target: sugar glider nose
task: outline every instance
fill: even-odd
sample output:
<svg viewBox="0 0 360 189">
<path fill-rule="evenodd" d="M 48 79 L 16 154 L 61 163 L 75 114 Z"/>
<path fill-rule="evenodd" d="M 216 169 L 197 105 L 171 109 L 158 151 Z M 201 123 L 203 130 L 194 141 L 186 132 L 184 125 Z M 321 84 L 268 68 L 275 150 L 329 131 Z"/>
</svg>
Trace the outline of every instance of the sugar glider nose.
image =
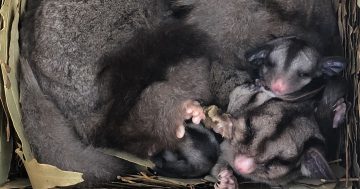
<svg viewBox="0 0 360 189">
<path fill-rule="evenodd" d="M 256 168 L 256 165 L 254 159 L 250 157 L 245 156 L 245 155 L 240 154 L 236 156 L 234 160 L 234 167 L 238 173 L 239 172 L 241 174 L 249 174 L 253 172 Z"/>
<path fill-rule="evenodd" d="M 282 79 L 278 79 L 274 81 L 271 84 L 271 91 L 277 95 L 281 95 L 285 94 L 287 90 L 287 86 L 286 82 Z"/>
</svg>

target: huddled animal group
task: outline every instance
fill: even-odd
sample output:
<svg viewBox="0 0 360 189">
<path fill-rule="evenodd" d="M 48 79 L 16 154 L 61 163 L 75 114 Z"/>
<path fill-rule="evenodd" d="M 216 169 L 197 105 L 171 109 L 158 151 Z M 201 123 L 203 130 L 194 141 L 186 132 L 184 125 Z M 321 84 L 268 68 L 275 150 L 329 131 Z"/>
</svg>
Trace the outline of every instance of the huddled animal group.
<svg viewBox="0 0 360 189">
<path fill-rule="evenodd" d="M 27 138 L 36 157 L 40 162 L 54 165 L 64 170 L 84 172 L 84 186 L 95 185 L 113 180 L 119 175 L 133 173 L 137 171 L 132 164 L 101 152 L 101 148 L 110 148 L 131 153 L 143 158 L 150 158 L 156 165 L 154 172 L 166 176 L 188 178 L 200 177 L 210 173 L 218 179 L 217 188 L 237 188 L 237 183 L 233 171 L 239 176 L 274 185 L 285 184 L 300 176 L 319 178 L 334 178 L 325 158 L 334 159 L 337 149 L 333 137 L 339 135 L 337 129 L 344 121 L 346 106 L 344 99 L 346 88 L 340 74 L 347 64 L 341 56 L 340 42 L 332 0 L 162 0 L 88 1 L 35 0 L 28 2 L 21 24 L 21 72 L 20 88 L 23 123 Z M 217 105 L 224 112 L 222 121 L 214 123 L 212 132 L 204 127 L 205 114 L 202 106 Z"/>
</svg>

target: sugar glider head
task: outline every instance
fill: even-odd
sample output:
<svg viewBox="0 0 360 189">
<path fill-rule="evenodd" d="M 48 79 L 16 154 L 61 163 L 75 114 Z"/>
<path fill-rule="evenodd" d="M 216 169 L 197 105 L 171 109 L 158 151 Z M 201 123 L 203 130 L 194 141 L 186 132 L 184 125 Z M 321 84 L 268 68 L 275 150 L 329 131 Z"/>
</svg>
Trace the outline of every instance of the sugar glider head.
<svg viewBox="0 0 360 189">
<path fill-rule="evenodd" d="M 259 77 L 261 85 L 266 89 L 272 92 L 276 96 L 281 96 L 290 94 L 298 91 L 316 80 L 334 76 L 340 73 L 346 67 L 346 62 L 344 58 L 340 57 L 322 57 L 316 49 L 305 41 L 295 37 L 281 37 L 268 42 L 264 45 L 249 51 L 245 54 L 247 61 L 251 64 L 256 67 L 259 72 Z"/>
</svg>

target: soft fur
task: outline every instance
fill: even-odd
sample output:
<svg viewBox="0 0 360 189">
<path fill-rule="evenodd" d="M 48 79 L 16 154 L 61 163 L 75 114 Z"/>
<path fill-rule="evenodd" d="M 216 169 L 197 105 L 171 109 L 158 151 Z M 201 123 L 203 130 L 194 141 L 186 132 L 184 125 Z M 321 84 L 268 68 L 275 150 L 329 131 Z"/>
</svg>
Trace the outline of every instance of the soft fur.
<svg viewBox="0 0 360 189">
<path fill-rule="evenodd" d="M 149 30 L 138 33 L 133 39 L 129 41 L 129 45 L 102 60 L 109 66 L 103 71 L 108 73 L 110 80 L 112 92 L 114 99 L 108 114 L 104 129 L 98 131 L 98 145 L 116 148 L 130 152 L 142 157 L 146 157 L 163 149 L 174 147 L 179 141 L 176 136 L 177 127 L 186 120 L 183 103 L 189 100 L 201 100 L 208 103 L 211 99 L 209 91 L 209 61 L 205 58 L 201 58 L 209 52 L 206 40 L 207 36 L 190 25 L 185 25 L 180 22 L 165 24 L 153 31 Z"/>
<path fill-rule="evenodd" d="M 331 171 L 326 164 L 323 157 L 325 143 L 314 117 L 314 111 L 315 105 L 313 100 L 305 100 L 298 103 L 284 101 L 270 97 L 264 92 L 250 86 L 239 86 L 231 93 L 229 107 L 227 112 L 233 115 L 232 120 L 232 135 L 225 141 L 221 145 L 221 155 L 218 163 L 214 168 L 212 172 L 215 176 L 229 164 L 239 175 L 257 181 L 274 185 L 285 184 L 294 179 L 304 174 L 301 171 L 301 166 L 305 166 L 310 167 L 314 170 L 326 170 L 325 174 L 319 174 L 305 175 L 317 178 L 324 178 L 333 179 Z M 237 165 L 236 160 L 240 156 L 244 156 L 253 162 L 250 167 L 254 170 L 249 173 L 245 173 L 241 172 L 242 168 Z M 311 149 L 319 151 L 320 156 L 303 163 L 303 156 Z M 322 162 L 321 166 L 317 166 L 316 162 Z"/>
<path fill-rule="evenodd" d="M 176 0 L 173 6 L 187 7 L 192 10 L 184 17 L 187 23 L 196 24 L 198 28 L 206 32 L 212 39 L 215 47 L 217 47 L 217 54 L 222 64 L 239 68 L 247 68 L 245 54 L 249 50 L 258 47 L 269 41 L 275 37 L 294 36 L 304 40 L 315 47 L 322 56 L 326 56 L 339 54 L 340 48 L 340 41 L 333 7 L 331 2 L 327 0 L 293 0 L 289 1 L 285 0 L 257 0 L 253 1 L 241 0 Z M 218 103 L 225 106 L 228 102 L 228 95 L 232 89 L 226 91 L 220 84 L 228 82 L 224 79 L 230 80 L 231 77 L 227 77 L 217 74 L 213 74 L 212 87 L 213 93 L 218 94 Z M 213 69 L 216 73 L 218 68 Z"/>
<path fill-rule="evenodd" d="M 20 36 L 23 76 L 20 81 L 21 86 L 20 90 L 22 103 L 22 116 L 26 136 L 35 155 L 39 162 L 52 164 L 64 170 L 84 172 L 85 185 L 110 181 L 115 179 L 118 174 L 134 172 L 134 168 L 121 160 L 101 153 L 98 149 L 93 147 L 94 135 L 104 120 L 104 114 L 107 110 L 110 94 L 108 83 L 98 83 L 98 74 L 104 67 L 99 60 L 102 56 L 116 47 L 123 47 L 133 36 L 139 28 L 154 28 L 169 17 L 169 12 L 162 0 L 155 1 L 151 0 L 102 1 L 92 0 L 84 1 L 72 0 L 68 1 L 56 0 L 33 0 L 27 2 L 26 12 L 21 21 Z"/>
<path fill-rule="evenodd" d="M 212 41 L 211 45 L 216 48 L 217 62 L 213 62 L 211 72 L 211 89 L 217 103 L 223 107 L 227 107 L 230 94 L 236 86 L 250 83 L 254 84 L 253 78 L 258 78 L 252 72 L 260 69 L 248 64 L 246 53 L 250 50 L 260 48 L 267 42 L 275 38 L 294 36 L 301 41 L 295 41 L 295 46 L 288 46 L 289 52 L 284 52 L 291 57 L 282 56 L 283 59 L 294 60 L 300 51 L 311 56 L 309 63 L 314 67 L 309 71 L 310 77 L 317 77 L 313 71 L 321 71 L 317 64 L 321 62 L 319 57 L 331 56 L 340 54 L 340 44 L 334 11 L 331 1 L 324 0 L 320 1 L 316 0 L 311 1 L 259 0 L 253 1 L 239 0 L 176 0 L 172 6 L 190 9 L 184 17 L 186 23 L 195 24 L 201 30 L 206 32 L 210 37 Z M 291 176 L 286 174 L 298 170 L 299 160 L 306 151 L 299 150 L 308 145 L 307 141 L 314 138 L 321 139 L 317 124 L 313 119 L 315 106 L 301 104 L 290 105 L 286 103 L 284 105 L 276 103 L 261 107 L 254 113 L 247 112 L 251 116 L 246 118 L 259 120 L 250 126 L 250 128 L 254 127 L 257 133 L 263 133 L 256 140 L 255 148 L 251 149 L 252 143 L 245 143 L 243 147 L 249 150 L 245 153 L 256 159 L 262 157 L 264 161 L 259 163 L 272 162 L 273 154 L 291 153 L 291 158 L 287 157 L 285 162 L 290 163 L 284 168 L 288 171 L 276 171 L 276 167 L 267 175 L 263 171 L 244 176 L 274 184 L 287 182 Z M 290 140 L 293 130 L 306 133 L 305 138 L 296 137 Z M 243 148 L 234 146 L 228 147 L 228 151 L 236 153 Z M 230 113 L 244 116 L 244 113 L 237 114 L 237 110 L 247 110 L 239 108 Z M 309 81 L 301 83 L 293 81 L 303 88 Z M 329 105 L 337 103 L 333 101 L 325 106 L 330 110 L 334 110 Z M 282 144 L 293 144 L 297 147 L 290 147 Z M 266 62 L 269 58 L 266 54 L 263 58 Z M 323 99 L 330 95 L 324 92 Z M 258 143 L 262 144 L 262 148 L 257 149 Z M 294 92 L 300 89 L 296 88 L 288 92 Z M 292 128 L 296 125 L 303 125 L 298 128 Z M 284 129 L 278 131 L 277 126 Z M 302 67 L 306 65 L 297 67 L 299 71 Z M 318 146 L 316 142 L 310 145 Z M 306 60 L 298 63 L 306 63 Z M 231 106 L 237 106 L 237 102 Z M 292 106 L 296 111 L 292 112 Z M 288 126 L 282 127 L 283 123 Z M 303 115 L 306 111 L 309 114 Z M 332 112 L 329 117 L 333 117 Z"/>
<path fill-rule="evenodd" d="M 155 173 L 162 175 L 178 178 L 199 178 L 204 176 L 208 174 L 211 169 L 217 161 L 219 156 L 220 150 L 219 144 L 214 135 L 214 134 L 202 125 L 187 124 L 186 129 L 186 134 L 183 140 L 177 144 L 175 150 L 165 150 L 157 154 L 151 158 L 156 166 L 154 169 Z"/>
<path fill-rule="evenodd" d="M 68 2 L 52 1 L 33 1 L 28 4 L 27 13 L 22 22 L 21 34 L 23 74 L 21 93 L 25 104 L 22 109 L 25 131 L 32 149 L 37 159 L 42 163 L 52 164 L 62 169 L 83 172 L 85 177 L 85 185 L 91 185 L 112 180 L 118 175 L 131 173 L 135 170 L 127 163 L 99 152 L 98 148 L 108 147 L 126 151 L 142 157 L 148 157 L 162 150 L 174 148 L 180 140 L 178 136 L 178 129 L 188 117 L 187 110 L 188 102 L 193 106 L 200 107 L 196 100 L 209 103 L 211 99 L 208 79 L 210 66 L 207 56 L 211 52 L 206 34 L 198 30 L 194 26 L 182 23 L 170 15 L 165 2 L 159 1 L 132 1 L 112 2 L 72 1 Z M 48 142 L 44 145 L 43 137 Z M 26 81 L 28 77 L 34 78 Z"/>
<path fill-rule="evenodd" d="M 229 96 L 236 86 L 243 83 L 253 83 L 252 76 L 248 78 L 244 55 L 247 50 L 261 45 L 273 37 L 294 35 L 313 44 L 320 54 L 331 53 L 326 47 L 331 47 L 336 31 L 330 3 L 317 0 L 309 1 L 251 1 L 221 0 L 175 1 L 173 13 L 167 9 L 167 3 L 160 0 L 138 1 L 76 1 L 29 1 L 27 12 L 22 21 L 21 36 L 21 45 L 23 78 L 21 81 L 22 109 L 25 131 L 33 151 L 40 162 L 53 164 L 63 169 L 84 172 L 86 184 L 91 184 L 113 180 L 116 175 L 130 172 L 131 168 L 124 162 L 98 152 L 97 147 L 112 147 L 146 157 L 164 149 L 173 149 L 180 140 L 176 138 L 176 125 L 185 121 L 183 103 L 189 100 L 210 103 L 213 97 L 216 103 L 226 108 L 229 102 Z M 302 151 L 286 148 L 267 148 L 267 144 L 282 145 L 260 137 L 263 148 L 256 156 L 267 161 L 275 152 L 291 150 L 291 157 L 298 157 Z M 266 118 L 273 119 L 271 112 L 263 112 L 255 116 L 260 134 L 283 138 L 264 128 Z M 318 133 L 312 124 L 304 138 L 294 139 L 294 146 L 304 146 L 307 140 Z M 283 128 L 284 136 L 293 136 L 293 131 L 296 127 Z M 308 122 L 301 117 L 293 118 L 295 123 L 303 124 Z M 272 180 L 278 181 L 276 172 Z M 184 23 L 176 21 L 183 18 Z M 278 130 L 275 126 L 272 131 Z M 262 153 L 270 155 L 258 155 Z"/>
</svg>

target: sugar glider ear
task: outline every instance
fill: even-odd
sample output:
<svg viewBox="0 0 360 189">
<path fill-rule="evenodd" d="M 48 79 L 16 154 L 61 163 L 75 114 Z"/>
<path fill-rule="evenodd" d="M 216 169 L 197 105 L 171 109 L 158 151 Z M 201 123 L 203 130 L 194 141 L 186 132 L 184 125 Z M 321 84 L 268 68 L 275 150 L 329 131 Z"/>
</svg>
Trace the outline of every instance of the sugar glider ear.
<svg viewBox="0 0 360 189">
<path fill-rule="evenodd" d="M 266 45 L 253 49 L 250 50 L 245 53 L 245 57 L 247 61 L 253 65 L 258 66 L 259 66 L 264 62 L 263 60 L 268 57 L 272 49 L 270 45 Z"/>
<path fill-rule="evenodd" d="M 303 157 L 301 168 L 301 173 L 305 176 L 312 178 L 321 179 L 326 179 L 331 180 L 335 179 L 335 177 L 325 158 L 324 157 L 318 150 L 314 148 L 309 148 L 305 153 Z"/>
<path fill-rule="evenodd" d="M 320 63 L 321 63 L 321 67 L 322 73 L 328 76 L 333 76 L 337 75 L 342 71 L 345 69 L 347 62 L 345 58 L 337 56 L 333 56 L 335 57 L 327 57 L 322 59 Z"/>
</svg>

